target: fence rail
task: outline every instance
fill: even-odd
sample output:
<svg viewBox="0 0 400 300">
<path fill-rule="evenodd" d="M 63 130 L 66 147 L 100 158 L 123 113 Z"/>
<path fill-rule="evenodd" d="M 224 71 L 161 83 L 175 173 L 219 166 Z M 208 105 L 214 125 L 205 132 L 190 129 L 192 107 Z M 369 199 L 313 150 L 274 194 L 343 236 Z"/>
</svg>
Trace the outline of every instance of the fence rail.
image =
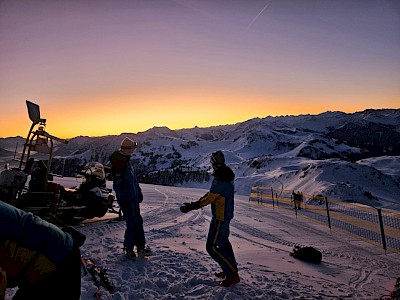
<svg viewBox="0 0 400 300">
<path fill-rule="evenodd" d="M 331 229 L 339 230 L 355 237 L 382 247 L 385 251 L 396 252 L 400 254 L 400 213 L 359 204 L 345 202 L 332 199 L 319 195 L 312 195 L 304 194 L 290 190 L 279 190 L 268 187 L 254 186 L 251 191 L 249 202 L 270 207 L 289 210 L 293 212 L 296 216 L 300 215 L 326 225 Z"/>
</svg>

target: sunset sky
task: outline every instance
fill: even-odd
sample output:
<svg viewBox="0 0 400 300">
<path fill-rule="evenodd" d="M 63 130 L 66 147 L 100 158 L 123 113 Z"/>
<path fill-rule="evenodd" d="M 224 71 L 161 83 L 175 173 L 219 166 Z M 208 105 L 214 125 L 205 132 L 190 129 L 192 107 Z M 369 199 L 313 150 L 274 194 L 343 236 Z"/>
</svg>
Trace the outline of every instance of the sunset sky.
<svg viewBox="0 0 400 300">
<path fill-rule="evenodd" d="M 256 117 L 321 113 L 327 111 L 355 112 L 370 108 L 400 108 L 400 1 L 370 0 L 158 0 L 0 0 L 0 137 L 26 136 L 31 123 L 28 117 L 25 100 L 29 100 L 40 105 L 42 117 L 47 119 L 47 132 L 58 137 L 69 138 L 81 135 L 96 136 L 144 131 L 155 126 L 167 126 L 172 129 L 212 126 L 237 123 Z"/>
</svg>

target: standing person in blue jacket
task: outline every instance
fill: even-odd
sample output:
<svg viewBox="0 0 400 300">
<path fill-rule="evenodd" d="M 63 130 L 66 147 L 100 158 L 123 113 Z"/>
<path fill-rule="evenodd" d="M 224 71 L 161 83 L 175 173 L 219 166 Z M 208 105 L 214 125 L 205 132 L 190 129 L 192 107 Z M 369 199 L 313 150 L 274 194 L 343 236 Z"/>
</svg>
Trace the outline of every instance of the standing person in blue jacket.
<svg viewBox="0 0 400 300">
<path fill-rule="evenodd" d="M 79 300 L 81 292 L 81 257 L 79 247 L 85 242 L 85 236 L 71 227 L 67 227 L 62 230 L 58 227 L 30 213 L 17 208 L 0 200 L 0 299 L 4 300 L 6 288 L 18 288 L 12 299 L 17 300 L 39 299 L 44 300 Z"/>
<path fill-rule="evenodd" d="M 212 165 L 214 178 L 209 192 L 195 202 L 185 203 L 179 209 L 184 213 L 201 208 L 211 203 L 212 217 L 207 238 L 206 249 L 209 254 L 222 268 L 222 272 L 216 273 L 216 276 L 223 279 L 220 283 L 220 286 L 227 287 L 240 281 L 236 259 L 229 238 L 229 234 L 230 222 L 234 215 L 234 180 L 235 176 L 232 170 L 225 163 L 224 154 L 220 151 L 212 152 L 210 161 Z"/>
<path fill-rule="evenodd" d="M 119 150 L 115 151 L 109 158 L 111 165 L 111 171 L 113 179 L 113 188 L 116 194 L 117 201 L 123 213 L 123 215 L 126 221 L 126 228 L 124 238 L 124 252 L 127 258 L 135 260 L 136 256 L 134 250 L 135 245 L 139 257 L 144 257 L 152 254 L 150 248 L 146 246 L 146 242 L 143 225 L 143 220 L 140 211 L 140 207 L 139 205 L 143 199 L 142 193 L 136 177 L 135 171 L 130 161 L 131 156 L 137 147 L 137 143 L 131 139 L 126 137 L 122 142 Z"/>
</svg>

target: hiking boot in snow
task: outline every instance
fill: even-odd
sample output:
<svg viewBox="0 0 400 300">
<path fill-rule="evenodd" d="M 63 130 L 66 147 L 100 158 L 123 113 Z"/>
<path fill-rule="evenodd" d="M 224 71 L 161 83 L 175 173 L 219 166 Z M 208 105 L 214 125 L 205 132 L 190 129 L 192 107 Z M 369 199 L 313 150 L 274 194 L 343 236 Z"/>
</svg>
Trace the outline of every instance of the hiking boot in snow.
<svg viewBox="0 0 400 300">
<path fill-rule="evenodd" d="M 138 256 L 141 258 L 148 257 L 146 256 L 151 256 L 153 254 L 151 250 L 148 246 L 145 246 L 141 247 L 137 247 Z"/>
<path fill-rule="evenodd" d="M 232 276 L 228 276 L 223 280 L 220 282 L 220 286 L 223 287 L 229 287 L 229 286 L 240 282 L 240 279 L 238 273 L 234 273 Z"/>
<path fill-rule="evenodd" d="M 225 272 L 221 271 L 223 272 L 218 272 L 220 273 L 216 272 L 214 274 L 215 276 L 222 279 L 226 278 L 226 276 Z"/>
<path fill-rule="evenodd" d="M 124 251 L 123 249 L 126 258 L 133 260 L 136 258 L 136 255 L 133 249 L 130 249 L 126 247 L 124 247 Z"/>
</svg>

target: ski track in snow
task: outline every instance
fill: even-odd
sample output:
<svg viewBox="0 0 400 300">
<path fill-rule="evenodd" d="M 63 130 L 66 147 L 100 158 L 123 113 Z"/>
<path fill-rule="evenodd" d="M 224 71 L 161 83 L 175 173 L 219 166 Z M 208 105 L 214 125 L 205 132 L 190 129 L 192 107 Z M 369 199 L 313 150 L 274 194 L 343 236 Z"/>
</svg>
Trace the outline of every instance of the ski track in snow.
<svg viewBox="0 0 400 300">
<path fill-rule="evenodd" d="M 205 243 L 211 216 L 209 206 L 183 215 L 179 209 L 179 204 L 197 200 L 202 194 L 184 194 L 188 190 L 144 185 L 143 191 L 145 200 L 141 207 L 146 237 L 155 254 L 147 259 L 127 260 L 122 254 L 122 244 L 126 221 L 114 222 L 103 221 L 79 227 L 80 231 L 89 237 L 81 249 L 83 255 L 91 258 L 97 263 L 106 268 L 111 279 L 116 283 L 116 294 L 112 297 L 103 289 L 101 299 L 268 299 L 372 299 L 379 298 L 375 291 L 367 286 L 378 276 L 387 273 L 400 275 L 396 268 L 390 268 L 385 260 L 381 260 L 378 254 L 374 260 L 363 256 L 363 248 L 343 241 L 341 237 L 313 226 L 304 218 L 282 217 L 280 209 L 272 212 L 271 208 L 254 206 L 244 201 L 237 201 L 235 217 L 231 224 L 231 239 L 238 262 L 241 279 L 240 284 L 227 288 L 219 288 L 217 278 L 212 274 L 220 269 L 205 251 Z M 289 253 L 294 245 L 301 244 L 322 245 L 323 261 L 320 265 L 310 265 L 290 257 Z M 260 253 L 265 252 L 264 258 L 238 260 L 240 249 L 244 245 L 250 245 Z M 87 276 L 82 278 L 82 299 L 90 299 L 97 289 Z M 283 271 L 277 270 L 269 264 L 273 260 L 280 260 L 287 265 L 287 270 Z M 245 220 L 254 216 L 253 210 L 259 211 L 257 228 Z M 339 278 L 346 273 L 350 279 L 347 281 Z M 298 238 L 299 233 L 311 238 Z M 310 272 L 301 271 L 305 266 Z M 298 232 L 294 235 L 293 228 Z"/>
</svg>

